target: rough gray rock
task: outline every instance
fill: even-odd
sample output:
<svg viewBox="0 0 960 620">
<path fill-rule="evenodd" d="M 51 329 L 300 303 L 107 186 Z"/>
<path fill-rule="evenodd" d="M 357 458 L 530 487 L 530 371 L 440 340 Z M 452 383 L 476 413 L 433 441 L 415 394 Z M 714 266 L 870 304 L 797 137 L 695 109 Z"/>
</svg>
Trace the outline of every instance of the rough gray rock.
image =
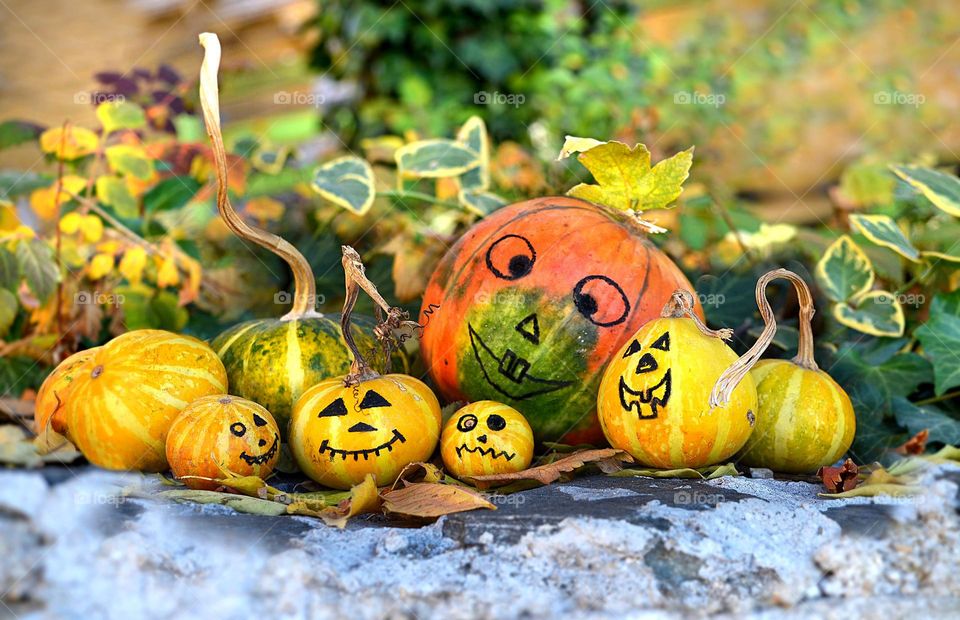
<svg viewBox="0 0 960 620">
<path fill-rule="evenodd" d="M 931 472 L 924 481 L 930 492 L 916 499 L 872 498 L 839 501 L 818 499 L 815 484 L 740 478 L 701 481 L 590 477 L 494 499 L 499 509 L 454 515 L 422 528 L 397 527 L 380 517 L 355 518 L 343 532 L 299 516 L 274 518 L 238 514 L 224 507 L 165 503 L 148 496 L 161 487 L 155 478 L 104 472 L 90 468 L 73 477 L 56 470 L 0 473 L 0 600 L 20 617 L 188 618 L 269 616 L 299 618 L 396 618 L 630 617 L 750 616 L 760 618 L 957 615 L 960 590 L 956 470 Z M 133 487 L 145 498 L 125 495 Z"/>
</svg>

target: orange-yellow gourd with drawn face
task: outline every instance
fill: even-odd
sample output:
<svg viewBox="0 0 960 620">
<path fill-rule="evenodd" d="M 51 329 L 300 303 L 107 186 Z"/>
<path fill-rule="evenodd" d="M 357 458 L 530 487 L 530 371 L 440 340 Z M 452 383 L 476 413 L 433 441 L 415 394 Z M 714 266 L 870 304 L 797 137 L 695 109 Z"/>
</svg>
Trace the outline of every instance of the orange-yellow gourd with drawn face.
<svg viewBox="0 0 960 620">
<path fill-rule="evenodd" d="M 190 488 L 211 490 L 218 487 L 218 483 L 192 478 L 222 479 L 229 475 L 269 477 L 279 457 L 280 441 L 280 430 L 272 415 L 259 404 L 238 397 L 222 394 L 208 396 L 192 402 L 174 420 L 166 439 L 166 455 L 173 474 Z"/>
<path fill-rule="evenodd" d="M 289 440 L 291 451 L 303 472 L 319 483 L 332 488 L 347 489 L 363 480 L 367 474 L 372 474 L 378 486 L 390 485 L 408 463 L 428 460 L 436 447 L 440 433 L 441 417 L 438 399 L 424 383 L 408 375 L 392 374 L 364 380 L 355 385 L 345 386 L 343 377 L 326 380 L 305 391 L 294 405 L 291 420 Z"/>
<path fill-rule="evenodd" d="M 521 471 L 529 467 L 533 457 L 534 440 L 531 427 L 521 413 L 509 406 L 493 401 L 476 401 L 455 412 L 445 425 L 441 437 L 441 453 L 445 469 L 457 478 L 481 475 L 507 473 Z"/>
<path fill-rule="evenodd" d="M 709 405 L 710 392 L 721 373 L 737 359 L 736 353 L 719 338 L 704 335 L 690 318 L 660 318 L 644 325 L 615 356 L 605 371 L 598 394 L 598 414 L 603 431 L 612 446 L 627 451 L 642 465 L 659 468 L 700 467 L 718 463 L 730 458 L 744 445 L 751 433 L 757 409 L 757 395 L 753 380 L 748 376 L 736 387 L 728 404 L 711 411 Z"/>
</svg>

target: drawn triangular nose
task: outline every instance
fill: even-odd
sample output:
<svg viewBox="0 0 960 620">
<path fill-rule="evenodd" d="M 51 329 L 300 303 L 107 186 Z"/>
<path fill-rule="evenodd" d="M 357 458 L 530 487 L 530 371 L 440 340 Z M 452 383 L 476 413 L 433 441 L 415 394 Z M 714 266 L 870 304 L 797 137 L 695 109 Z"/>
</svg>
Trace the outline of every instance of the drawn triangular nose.
<svg viewBox="0 0 960 620">
<path fill-rule="evenodd" d="M 347 432 L 367 432 L 376 431 L 376 428 L 366 423 L 362 422 L 358 422 L 349 428 Z"/>
<path fill-rule="evenodd" d="M 649 372 L 658 369 L 658 364 L 651 353 L 647 352 L 639 359 L 636 372 L 638 374 Z"/>
<path fill-rule="evenodd" d="M 537 315 L 532 313 L 517 324 L 515 328 L 524 338 L 534 344 L 539 344 L 540 340 L 540 330 Z"/>
<path fill-rule="evenodd" d="M 485 434 L 482 435 L 477 437 L 477 440 L 481 443 L 485 444 L 487 441 L 487 435 Z"/>
</svg>

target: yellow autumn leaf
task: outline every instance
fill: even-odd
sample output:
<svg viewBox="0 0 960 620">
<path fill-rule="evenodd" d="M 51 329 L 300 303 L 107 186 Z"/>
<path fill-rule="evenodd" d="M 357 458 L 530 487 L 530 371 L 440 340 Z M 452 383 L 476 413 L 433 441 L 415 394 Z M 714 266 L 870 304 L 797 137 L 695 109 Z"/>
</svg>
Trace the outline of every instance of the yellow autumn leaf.
<svg viewBox="0 0 960 620">
<path fill-rule="evenodd" d="M 97 135 L 89 129 L 70 125 L 65 128 L 61 127 L 55 127 L 47 130 L 41 134 L 39 142 L 42 150 L 46 153 L 54 154 L 58 159 L 71 160 L 91 154 L 95 152 L 99 143 Z"/>
<path fill-rule="evenodd" d="M 109 240 L 98 243 L 96 246 L 96 250 L 101 253 L 105 253 L 115 255 L 119 252 L 120 248 L 120 244 L 115 240 Z"/>
<path fill-rule="evenodd" d="M 32 209 L 41 219 L 49 220 L 56 216 L 57 208 L 61 206 L 83 190 L 87 184 L 87 180 L 75 175 L 64 175 L 60 181 L 60 189 L 59 200 L 56 199 L 57 182 L 55 181 L 48 187 L 34 190 L 30 196 L 30 205 Z"/>
<path fill-rule="evenodd" d="M 568 145 L 572 139 L 568 138 L 568 144 L 561 155 L 583 149 L 577 159 L 590 171 L 597 184 L 580 184 L 569 190 L 566 194 L 620 210 L 642 211 L 666 208 L 680 196 L 683 184 L 689 174 L 693 156 L 693 147 L 651 166 L 650 151 L 642 144 L 637 144 L 632 148 L 621 142 L 614 141 L 606 142 L 590 147 L 590 139 L 576 139 L 584 142 Z"/>
<path fill-rule="evenodd" d="M 59 224 L 60 231 L 64 234 L 69 235 L 76 233 L 79 229 L 83 216 L 75 212 L 71 212 L 62 217 Z"/>
<path fill-rule="evenodd" d="M 171 255 L 161 260 L 157 276 L 157 287 L 176 286 L 180 281 L 179 273 L 174 259 Z"/>
<path fill-rule="evenodd" d="M 112 272 L 115 262 L 114 258 L 111 254 L 99 253 L 92 258 L 87 271 L 87 276 L 92 280 L 97 280 L 107 275 Z"/>
<path fill-rule="evenodd" d="M 279 201 L 266 196 L 251 198 L 247 203 L 245 208 L 246 212 L 256 219 L 262 224 L 266 222 L 277 221 L 281 219 L 285 211 L 285 206 Z"/>
<path fill-rule="evenodd" d="M 12 202 L 5 200 L 0 200 L 0 231 L 8 232 L 16 229 L 21 223 L 17 213 L 16 207 Z"/>
<path fill-rule="evenodd" d="M 95 243 L 99 242 L 103 234 L 103 223 L 98 215 L 89 214 L 81 218 L 79 224 L 79 228 L 82 233 L 85 240 L 91 243 Z"/>
<path fill-rule="evenodd" d="M 202 279 L 202 268 L 198 261 L 191 259 L 184 260 L 187 278 L 179 293 L 179 302 L 182 307 L 196 300 L 199 296 L 199 292 Z"/>
<path fill-rule="evenodd" d="M 132 284 L 137 284 L 141 282 L 143 273 L 147 260 L 147 254 L 145 249 L 139 246 L 134 246 L 125 252 L 121 260 L 118 268 L 121 274 Z"/>
</svg>

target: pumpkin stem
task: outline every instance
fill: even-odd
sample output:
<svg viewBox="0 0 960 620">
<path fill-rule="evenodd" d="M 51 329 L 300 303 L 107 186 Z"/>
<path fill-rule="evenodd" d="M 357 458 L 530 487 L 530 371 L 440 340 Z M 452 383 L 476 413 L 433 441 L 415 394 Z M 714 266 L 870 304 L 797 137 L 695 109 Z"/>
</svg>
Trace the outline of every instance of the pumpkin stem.
<svg viewBox="0 0 960 620">
<path fill-rule="evenodd" d="M 697 315 L 694 311 L 694 298 L 692 293 L 684 289 L 676 289 L 665 305 L 661 313 L 661 318 L 687 318 L 692 319 L 698 330 L 706 336 L 719 338 L 723 340 L 730 340 L 733 335 L 733 330 L 728 328 L 723 328 L 716 330 L 709 328 Z"/>
<path fill-rule="evenodd" d="M 359 255 L 351 246 L 342 245 L 342 264 L 345 272 L 346 288 L 346 295 L 341 316 L 341 327 L 344 339 L 353 356 L 350 373 L 345 380 L 345 385 L 354 385 L 362 381 L 377 377 L 380 374 L 371 368 L 360 352 L 353 338 L 351 327 L 351 316 L 361 289 L 371 297 L 377 306 L 378 317 L 386 316 L 374 329 L 375 338 L 383 344 L 386 356 L 389 361 L 394 332 L 406 329 L 410 331 L 419 329 L 420 325 L 414 321 L 409 320 L 409 314 L 402 309 L 390 306 L 380 294 L 376 287 L 365 275 L 365 268 Z M 397 340 L 401 343 L 409 336 L 398 336 Z"/>
<path fill-rule="evenodd" d="M 808 287 L 804 280 L 794 272 L 784 269 L 777 269 L 764 274 L 757 282 L 755 294 L 760 312 L 765 324 L 764 328 L 754 345 L 741 357 L 724 371 L 718 379 L 711 393 L 710 400 L 711 410 L 726 405 L 738 384 L 759 360 L 774 338 L 777 327 L 775 316 L 766 296 L 766 288 L 772 280 L 782 278 L 790 281 L 796 289 L 800 303 L 800 334 L 798 354 L 791 362 L 810 370 L 818 370 L 813 354 L 813 342 L 811 320 L 815 311 L 812 296 Z"/>
<path fill-rule="evenodd" d="M 217 205 L 219 213 L 232 232 L 242 239 L 261 246 L 283 259 L 290 267 L 295 280 L 292 309 L 280 319 L 284 321 L 322 316 L 316 311 L 316 287 L 314 275 L 308 261 L 295 247 L 280 236 L 247 224 L 235 210 L 228 197 L 228 169 L 225 148 L 221 132 L 217 78 L 221 54 L 220 42 L 216 34 L 204 33 L 198 37 L 205 52 L 200 74 L 200 100 L 207 131 L 212 143 L 217 179 Z"/>
</svg>

